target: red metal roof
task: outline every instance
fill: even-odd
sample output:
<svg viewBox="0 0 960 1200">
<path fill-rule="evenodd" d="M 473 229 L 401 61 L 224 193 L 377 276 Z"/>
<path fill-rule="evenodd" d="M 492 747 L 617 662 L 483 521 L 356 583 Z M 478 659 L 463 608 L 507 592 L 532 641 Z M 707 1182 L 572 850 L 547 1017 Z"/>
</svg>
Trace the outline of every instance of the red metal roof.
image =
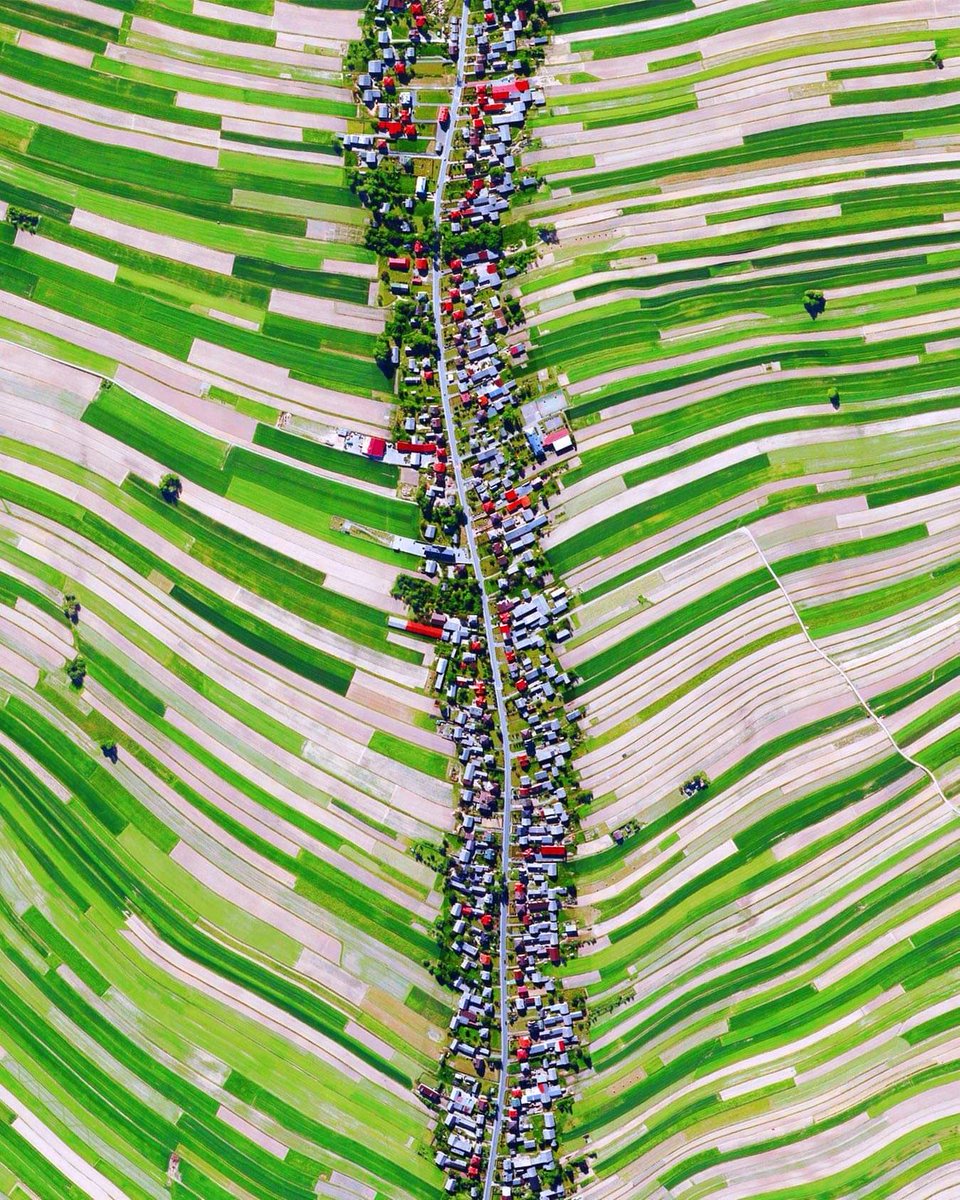
<svg viewBox="0 0 960 1200">
<path fill-rule="evenodd" d="M 412 633 L 437 639 L 442 637 L 442 629 L 431 625 L 427 625 L 416 621 L 408 621 L 405 627 L 406 631 Z"/>
</svg>

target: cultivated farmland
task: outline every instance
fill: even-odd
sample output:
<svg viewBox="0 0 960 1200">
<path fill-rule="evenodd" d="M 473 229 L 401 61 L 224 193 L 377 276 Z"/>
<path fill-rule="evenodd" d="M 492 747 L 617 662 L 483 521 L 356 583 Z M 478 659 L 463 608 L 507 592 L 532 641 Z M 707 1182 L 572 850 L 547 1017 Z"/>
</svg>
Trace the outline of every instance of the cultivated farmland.
<svg viewBox="0 0 960 1200">
<path fill-rule="evenodd" d="M 438 4 L 425 0 L 155 4 L 150 0 L 2 0 L 0 70 L 0 1194 L 13 1198 L 427 1200 L 445 1190 L 486 1200 L 587 1199 L 932 1200 L 960 1194 L 960 900 L 960 406 L 960 12 L 951 0 L 575 0 Z"/>
<path fill-rule="evenodd" d="M 956 375 L 960 340 L 956 50 L 960 30 L 954 5 L 899 3 L 595 4 L 564 0 L 547 59 L 547 106 L 534 117 L 531 163 L 547 183 L 517 214 L 545 229 L 550 247 L 521 284 L 540 390 L 560 389 L 576 440 L 543 544 L 552 570 L 580 595 L 572 634 L 560 653 L 586 714 L 576 765 L 588 793 L 576 859 L 582 950 L 563 977 L 589 996 L 592 1060 L 563 1133 L 568 1162 L 583 1164 L 583 1195 L 613 1200 L 663 1195 L 751 1197 L 944 1196 L 957 1194 L 957 981 L 960 777 L 958 662 L 960 472 Z"/>
<path fill-rule="evenodd" d="M 2 459 L 0 788 L 4 798 L 4 1044 L 5 1166 L 41 1195 L 54 1195 L 92 1169 L 120 1195 L 154 1196 L 171 1170 L 197 1195 L 219 1179 L 261 1196 L 310 1195 L 317 1178 L 365 1180 L 396 1196 L 433 1194 L 437 1173 L 416 1154 L 426 1125 L 410 1086 L 433 1066 L 447 1002 L 424 966 L 436 953 L 432 928 L 440 903 L 434 872 L 409 856 L 412 844 L 437 842 L 451 819 L 443 743 L 431 729 L 425 690 L 430 652 L 386 628 L 395 566 L 354 553 L 329 533 L 320 501 L 294 510 L 303 518 L 291 525 L 240 488 L 209 489 L 189 482 L 186 428 L 155 460 L 139 449 L 129 427 L 108 428 L 119 386 L 97 396 L 93 377 L 25 351 L 9 355 L 0 372 Z M 156 471 L 181 465 L 184 493 L 175 507 L 158 496 Z M 328 480 L 299 471 L 298 489 L 323 496 Z M 375 1149 L 365 1135 L 372 1112 L 383 1134 Z M 81 689 L 67 678 L 78 657 L 86 667 Z M 233 459 L 224 447 L 223 464 L 206 468 L 229 475 Z M 210 444 L 195 439 L 195 454 L 212 456 Z"/>
<path fill-rule="evenodd" d="M 68 1197 L 435 1197 L 444 1182 L 429 1153 L 431 1121 L 413 1086 L 435 1072 L 450 1001 L 431 975 L 442 899 L 434 850 L 453 823 L 447 749 L 431 718 L 432 646 L 405 633 L 393 584 L 419 561 L 393 542 L 418 537 L 420 520 L 399 464 L 343 448 L 342 426 L 360 447 L 390 430 L 391 389 L 371 354 L 384 319 L 370 302 L 377 260 L 362 244 L 366 215 L 348 186 L 334 140 L 355 110 L 340 64 L 359 17 L 349 6 L 80 3 L 6 5 L 0 40 L 0 496 L 0 1194 L 58 1200 Z"/>
<path fill-rule="evenodd" d="M 367 306 L 376 258 L 361 245 L 365 215 L 347 185 L 334 141 L 354 109 L 349 92 L 340 86 L 342 50 L 358 28 L 357 15 L 347 7 L 323 14 L 324 37 L 318 37 L 316 9 L 283 3 L 228 9 L 199 2 L 192 10 L 132 5 L 13 6 L 0 57 L 0 197 L 7 220 L 0 243 L 0 333 L 124 382 L 195 395 L 212 391 L 215 399 L 251 419 L 281 410 L 295 417 L 380 431 L 388 417 L 383 379 L 370 356 L 383 319 Z"/>
</svg>

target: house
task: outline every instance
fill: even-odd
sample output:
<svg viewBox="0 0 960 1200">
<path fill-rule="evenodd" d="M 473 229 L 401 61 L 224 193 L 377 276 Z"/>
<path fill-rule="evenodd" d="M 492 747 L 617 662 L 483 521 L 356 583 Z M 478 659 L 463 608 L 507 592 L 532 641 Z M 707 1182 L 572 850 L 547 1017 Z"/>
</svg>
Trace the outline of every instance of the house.
<svg viewBox="0 0 960 1200">
<path fill-rule="evenodd" d="M 571 436 L 566 428 L 562 426 L 546 435 L 542 440 L 542 446 L 552 448 L 555 453 L 559 454 L 563 453 L 572 448 L 574 444 Z"/>
</svg>

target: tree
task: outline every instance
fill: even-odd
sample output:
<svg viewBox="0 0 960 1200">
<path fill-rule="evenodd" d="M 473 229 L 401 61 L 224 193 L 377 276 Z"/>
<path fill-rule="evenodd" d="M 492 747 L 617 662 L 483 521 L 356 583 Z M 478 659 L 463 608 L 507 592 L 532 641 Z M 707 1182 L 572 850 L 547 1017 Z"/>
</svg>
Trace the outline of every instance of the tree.
<svg viewBox="0 0 960 1200">
<path fill-rule="evenodd" d="M 159 488 L 160 494 L 163 500 L 172 505 L 176 505 L 182 493 L 182 483 L 180 477 L 172 473 L 166 473 L 162 477 L 159 483 Z"/>
<path fill-rule="evenodd" d="M 935 67 L 940 70 L 944 69 L 944 60 L 938 51 L 934 51 L 934 53 L 929 57 L 928 62 Z"/>
<path fill-rule="evenodd" d="M 62 606 L 62 612 L 69 622 L 74 625 L 78 624 L 81 607 L 75 595 L 71 594 L 65 594 L 63 598 Z"/>
<path fill-rule="evenodd" d="M 503 247 L 504 235 L 501 226 L 489 223 L 483 223 L 459 233 L 452 233 L 445 225 L 441 235 L 443 252 L 447 259 L 483 249 L 500 251 Z"/>
<path fill-rule="evenodd" d="M 399 575 L 391 591 L 391 595 L 407 604 L 417 618 L 422 619 L 428 616 L 437 608 L 438 598 L 437 587 L 429 581 L 405 575 Z"/>
<path fill-rule="evenodd" d="M 385 375 L 389 376 L 393 374 L 393 365 L 391 355 L 392 346 L 389 337 L 384 333 L 377 337 L 374 347 L 374 357 L 378 366 Z"/>
<path fill-rule="evenodd" d="M 100 748 L 105 758 L 115 764 L 118 760 L 118 749 L 116 741 L 108 741 L 101 743 Z"/>
<path fill-rule="evenodd" d="M 385 202 L 393 205 L 401 202 L 405 193 L 404 174 L 395 159 L 386 159 L 374 170 L 368 171 L 363 178 L 360 189 L 369 207 L 375 209 Z"/>
<path fill-rule="evenodd" d="M 522 323 L 524 318 L 521 303 L 518 298 L 512 295 L 509 295 L 503 298 L 503 306 L 506 312 L 507 317 L 511 324 L 518 325 Z"/>
<path fill-rule="evenodd" d="M 425 355 L 433 355 L 436 350 L 436 340 L 432 333 L 419 331 L 411 333 L 408 337 L 406 345 L 409 352 L 418 357 Z"/>
<path fill-rule="evenodd" d="M 371 223 L 367 228 L 364 239 L 364 246 L 381 256 L 391 256 L 401 253 L 405 248 L 410 235 L 401 227 L 405 219 L 400 209 L 391 209 L 389 213 L 379 218 L 379 223 Z"/>
<path fill-rule="evenodd" d="M 41 219 L 39 214 L 27 211 L 14 206 L 9 206 L 6 219 L 18 229 L 31 234 L 35 234 L 39 231 Z"/>
<path fill-rule="evenodd" d="M 403 342 L 405 335 L 411 327 L 412 320 L 416 311 L 416 303 L 406 298 L 399 298 L 394 304 L 384 331 L 387 336 L 398 342 Z"/>
<path fill-rule="evenodd" d="M 803 302 L 803 306 L 813 320 L 823 313 L 826 307 L 826 301 L 823 291 L 816 289 L 809 289 L 804 293 Z"/>
<path fill-rule="evenodd" d="M 840 406 L 840 393 L 835 385 L 828 390 L 828 399 L 834 409 L 838 410 Z"/>
<path fill-rule="evenodd" d="M 83 687 L 87 669 L 85 659 L 80 655 L 76 656 L 65 665 L 65 671 L 73 687 L 78 690 Z"/>
</svg>

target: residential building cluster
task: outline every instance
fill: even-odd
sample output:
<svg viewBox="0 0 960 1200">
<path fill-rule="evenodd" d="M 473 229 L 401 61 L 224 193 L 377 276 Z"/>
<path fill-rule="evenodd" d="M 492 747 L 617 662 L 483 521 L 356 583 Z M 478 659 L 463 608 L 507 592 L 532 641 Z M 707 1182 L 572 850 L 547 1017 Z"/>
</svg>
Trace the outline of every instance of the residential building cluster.
<svg viewBox="0 0 960 1200">
<path fill-rule="evenodd" d="M 418 470 L 425 517 L 420 549 L 427 577 L 476 567 L 484 594 L 483 613 L 436 611 L 390 623 L 436 643 L 434 678 L 438 731 L 450 741 L 456 765 L 457 823 L 447 862 L 439 976 L 457 995 L 438 1078 L 419 1081 L 418 1094 L 437 1112 L 434 1157 L 447 1176 L 446 1192 L 480 1198 L 561 1200 L 569 1188 L 561 1168 L 559 1138 L 573 1078 L 582 1060 L 587 1014 L 562 985 L 562 966 L 578 945 L 578 929 L 569 912 L 573 892 L 568 858 L 575 838 L 578 786 L 572 763 L 581 713 L 564 705 L 571 679 L 556 660 L 556 646 L 571 636 L 569 594 L 549 576 L 538 542 L 549 521 L 550 470 L 573 445 L 573 436 L 555 413 L 547 423 L 526 411 L 528 336 L 512 285 L 534 254 L 500 235 L 514 194 L 539 184 L 518 167 L 528 114 L 544 103 L 543 92 L 523 70 L 531 47 L 542 43 L 524 9 L 501 12 L 484 0 L 481 15 L 465 10 L 442 21 L 448 59 L 461 63 L 467 79 L 435 113 L 435 149 L 415 159 L 417 202 L 426 176 L 441 183 L 431 229 L 414 215 L 384 260 L 390 294 L 410 305 L 415 329 L 429 316 L 437 336 L 431 353 L 414 350 L 402 334 L 390 353 L 403 413 L 403 438 L 350 448 Z M 362 112 L 378 125 L 372 134 L 348 134 L 343 142 L 366 170 L 380 170 L 421 110 L 415 84 L 400 93 L 382 54 L 356 81 Z M 458 506 L 463 509 L 460 525 L 434 523 L 432 512 Z M 377 38 L 399 60 L 407 50 Z M 376 0 L 378 17 L 388 7 L 403 0 Z"/>
</svg>

